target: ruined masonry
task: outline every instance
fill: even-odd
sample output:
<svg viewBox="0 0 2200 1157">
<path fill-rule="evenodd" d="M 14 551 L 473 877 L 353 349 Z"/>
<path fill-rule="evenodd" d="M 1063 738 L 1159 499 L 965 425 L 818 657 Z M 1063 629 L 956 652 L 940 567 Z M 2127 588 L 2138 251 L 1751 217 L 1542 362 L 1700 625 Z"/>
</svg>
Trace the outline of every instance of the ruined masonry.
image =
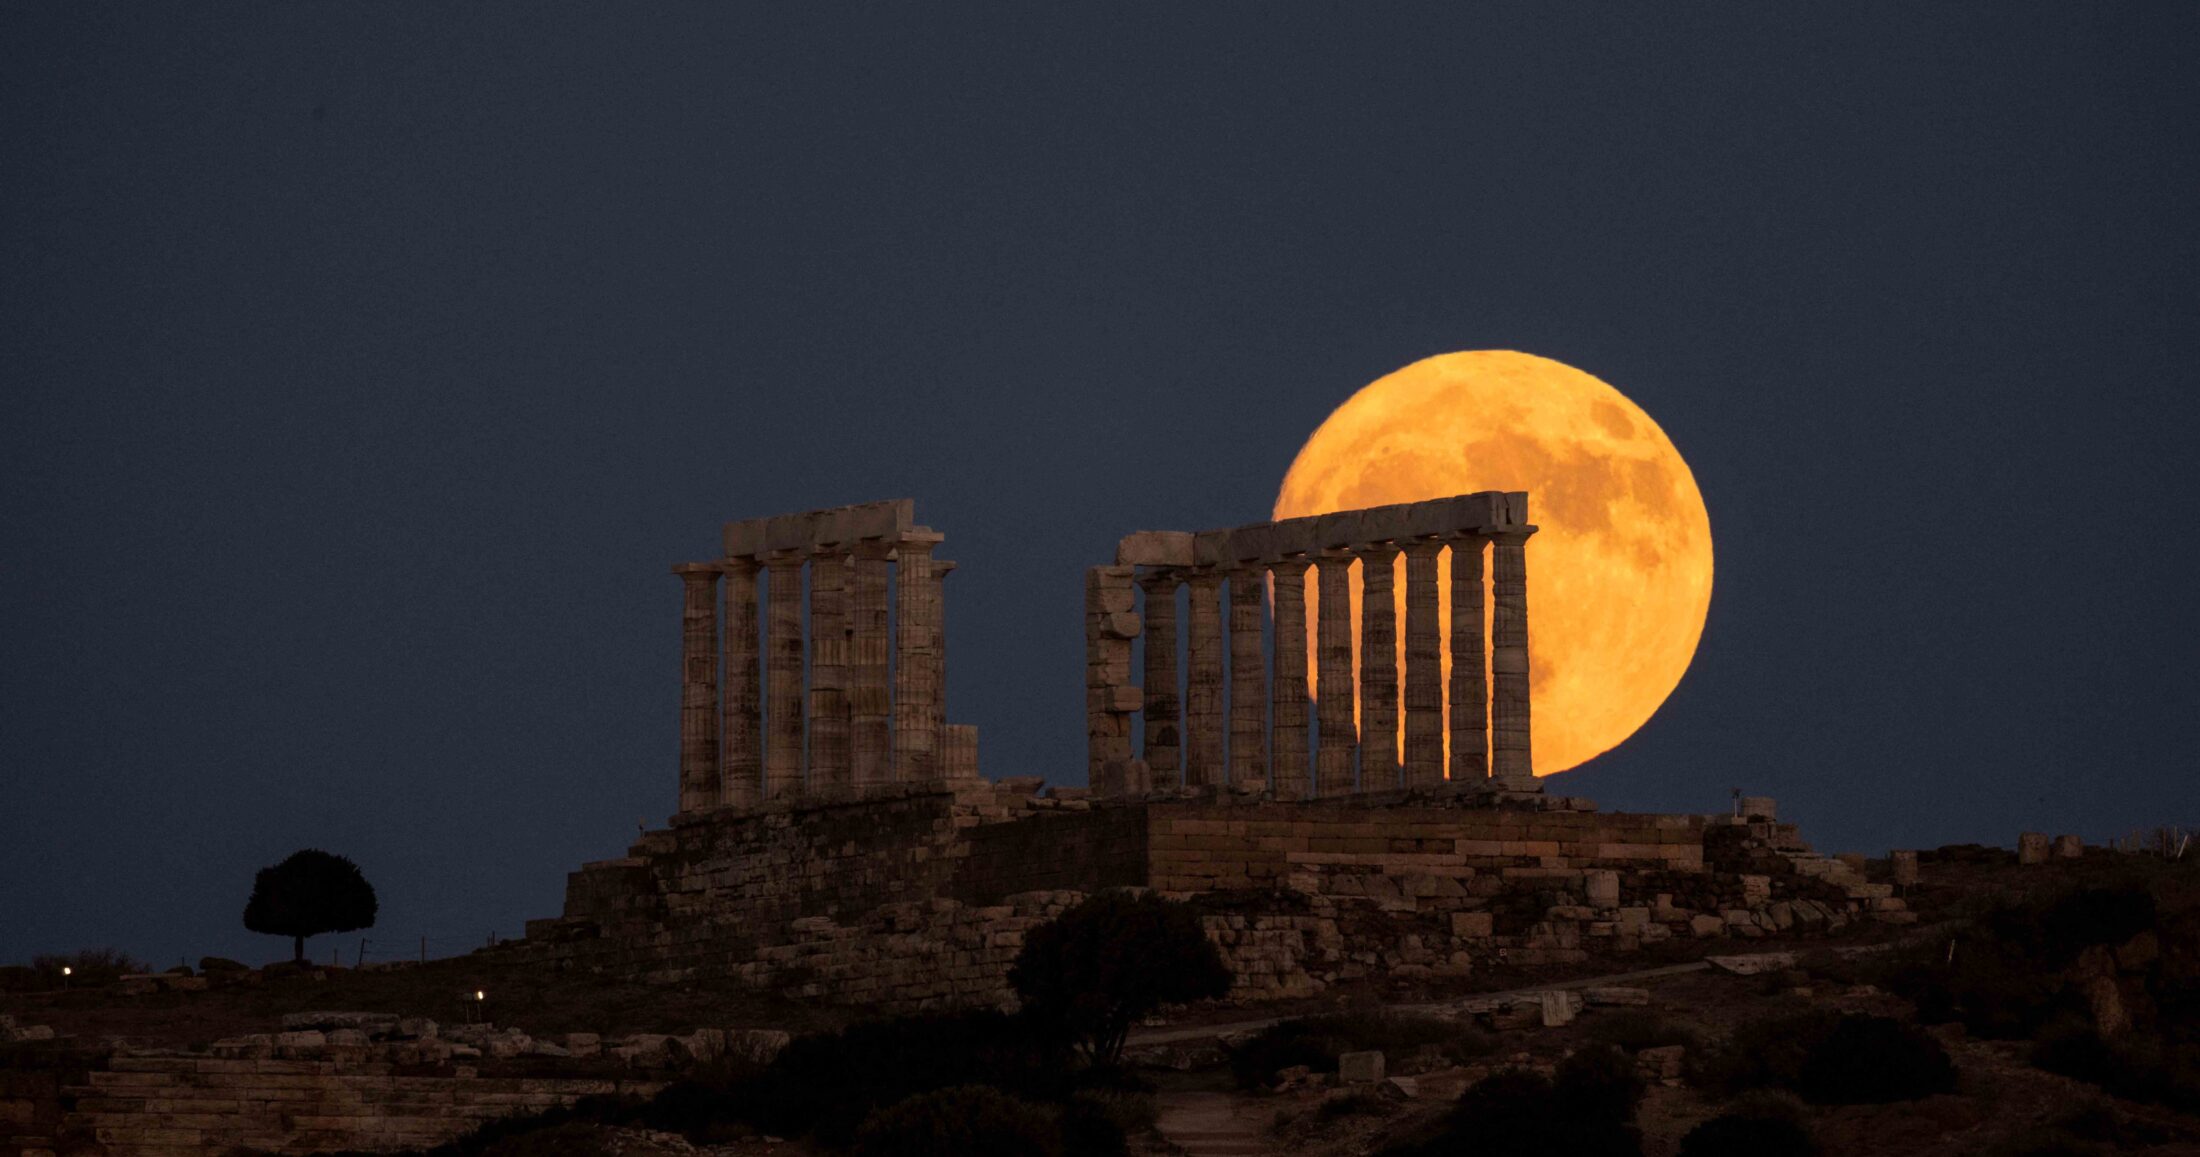
<svg viewBox="0 0 2200 1157">
<path fill-rule="evenodd" d="M 1127 796 L 1176 785 L 1243 784 L 1283 801 L 1479 783 L 1498 793 L 1535 793 L 1530 720 L 1525 546 L 1531 534 L 1525 493 L 1483 492 L 1430 501 L 1361 509 L 1204 532 L 1140 531 L 1120 540 L 1114 564 L 1086 572 L 1088 784 L 1101 796 Z M 1317 574 L 1320 610 L 1314 649 L 1318 659 L 1314 754 L 1310 765 L 1303 592 L 1310 568 Z M 1399 701 L 1393 564 L 1401 553 L 1407 558 L 1405 751 L 1396 750 Z M 1355 561 L 1363 574 L 1361 653 L 1382 661 L 1359 663 L 1360 723 L 1355 727 L 1349 575 Z M 1180 586 L 1190 592 L 1189 675 L 1179 710 L 1175 600 Z M 1449 640 L 1440 636 L 1439 555 L 1451 555 L 1453 622 Z M 1483 627 L 1485 556 L 1493 558 L 1495 621 L 1486 639 Z M 1448 773 L 1442 663 L 1453 655 Z M 1132 645 L 1145 640 L 1143 683 L 1131 682 Z M 1228 592 L 1228 643 L 1222 641 L 1219 596 Z M 1132 757 L 1133 719 L 1143 722 L 1143 752 Z M 1272 624 L 1275 646 L 1263 660 L 1264 624 Z M 1262 591 L 1273 583 L 1273 615 Z"/>
<path fill-rule="evenodd" d="M 1235 1000 L 1301 997 L 1359 979 L 1463 975 L 1487 963 L 1562 963 L 1678 937 L 1754 939 L 1873 920 L 1914 920 L 1890 887 L 1811 851 L 1762 799 L 1731 815 L 1600 815 L 1589 801 L 1544 794 L 1532 773 L 1526 592 L 1527 494 L 1490 492 L 1213 531 L 1131 533 L 1085 581 L 1087 788 L 977 776 L 974 729 L 944 725 L 940 535 L 913 523 L 910 501 L 882 502 L 729 524 L 720 559 L 675 567 L 685 585 L 679 812 L 620 856 L 572 873 L 561 916 L 529 922 L 526 940 L 500 949 L 554 968 L 585 969 L 667 984 L 721 976 L 787 995 L 890 1013 L 1012 1001 L 1005 977 L 1027 931 L 1098 889 L 1144 887 L 1195 902 L 1235 975 Z M 1365 728 L 1355 728 L 1349 580 L 1355 562 L 1368 578 L 1361 627 L 1366 653 L 1388 657 L 1402 628 L 1406 661 L 1361 664 Z M 1306 695 L 1305 584 L 1319 587 L 1318 696 Z M 1451 555 L 1452 630 L 1440 638 L 1438 577 L 1443 553 Z M 1396 557 L 1405 557 L 1405 614 L 1399 623 L 1386 587 Z M 811 640 L 802 638 L 805 569 Z"/>
</svg>

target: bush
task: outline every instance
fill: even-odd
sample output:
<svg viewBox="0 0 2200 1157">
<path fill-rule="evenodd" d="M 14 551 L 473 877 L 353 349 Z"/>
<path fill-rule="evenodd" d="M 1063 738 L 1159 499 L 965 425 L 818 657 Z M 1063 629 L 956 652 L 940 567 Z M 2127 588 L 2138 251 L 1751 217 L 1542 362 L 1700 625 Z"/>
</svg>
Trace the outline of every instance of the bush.
<svg viewBox="0 0 2200 1157">
<path fill-rule="evenodd" d="M 1570 1057 L 1555 1081 L 1529 1071 L 1513 1070 L 1491 1075 L 1468 1089 L 1434 1135 L 1386 1150 L 1384 1157 L 1450 1157 L 1466 1151 L 1478 1157 L 1543 1157 L 1558 1153 L 1572 1157 L 1641 1157 L 1640 1139 L 1630 1122 L 1635 1108 L 1633 1096 L 1615 1096 L 1616 1085 L 1606 1077 L 1606 1057 L 1585 1061 L 1569 1071 Z M 1624 1105 L 1624 1116 L 1611 1115 Z"/>
<path fill-rule="evenodd" d="M 2200 1059 L 2191 1051 L 2178 1048 L 2153 1035 L 2133 1032 L 2103 1039 L 2088 1023 L 2072 1018 L 2057 1021 L 2042 1032 L 2032 1051 L 2031 1061 L 2037 1067 L 2093 1084 L 2115 1095 L 2139 1101 L 2162 1104 L 2188 1112 L 2200 1111 Z"/>
<path fill-rule="evenodd" d="M 1659 1013 L 1645 1009 L 1625 1009 L 1597 1017 L 1589 1022 L 1587 1034 L 1591 1040 L 1633 1052 L 1647 1048 L 1682 1045 L 1694 1050 L 1701 1047 L 1700 1038 L 1693 1030 Z"/>
<path fill-rule="evenodd" d="M 1611 1045 L 1591 1045 L 1575 1052 L 1558 1065 L 1553 1077 L 1553 1093 L 1567 1113 L 1623 1123 L 1632 1121 L 1646 1085 L 1637 1072 L 1632 1058 L 1623 1050 Z"/>
<path fill-rule="evenodd" d="M 1007 978 L 1028 1011 L 1070 1040 L 1095 1066 L 1115 1064 L 1130 1026 L 1162 1005 L 1225 996 L 1232 978 L 1192 907 L 1155 896 L 1117 891 L 1095 894 L 1029 934 Z"/>
<path fill-rule="evenodd" d="M 1812 1102 L 1832 1104 L 1875 1104 L 1914 1099 L 1955 1090 L 1956 1068 L 1939 1042 L 1918 1029 L 1886 1017 L 1845 1014 L 1826 1038 L 1811 1049 L 1799 1076 L 1797 1091 Z"/>
<path fill-rule="evenodd" d="M 859 1157 L 936 1157 L 945 1153 L 963 1157 L 1061 1157 L 1060 1128 L 1049 1111 L 986 1086 L 959 1086 L 917 1095 L 873 1113 L 861 1128 L 858 1147 Z"/>
<path fill-rule="evenodd" d="M 1787 1119 L 1746 1115 L 1730 1112 L 1698 1125 L 1683 1137 L 1679 1152 L 1681 1157 L 1819 1157 L 1821 1151 L 1806 1125 Z"/>
<path fill-rule="evenodd" d="M 1924 1022 L 1960 1021 L 1972 1035 L 2002 1039 L 2030 1038 L 2050 1020 L 2083 1007 L 2067 989 L 2063 974 L 2088 946 L 2121 944 L 2156 925 L 2162 916 L 2150 882 L 2135 877 L 2117 882 L 1991 904 L 1977 915 L 1973 925 L 1948 944 L 1920 946 L 1887 980 L 1888 987 L 1914 1001 Z"/>
<path fill-rule="evenodd" d="M 1071 1095 L 1061 1114 L 1060 1129 L 1064 1157 L 1117 1157 L 1127 1151 L 1127 1140 L 1130 1135 L 1151 1130 L 1156 1124 L 1158 1111 L 1153 1097 L 1147 1093 L 1096 1089 L 1081 1089 Z"/>
<path fill-rule="evenodd" d="M 1459 1062 L 1494 1052 L 1495 1042 L 1489 1035 L 1469 1026 L 1432 1016 L 1379 1011 L 1338 1013 L 1279 1022 L 1263 1028 L 1229 1053 L 1232 1072 L 1240 1087 L 1251 1089 L 1264 1085 L 1281 1069 L 1301 1065 L 1316 1071 L 1334 1071 L 1341 1053 L 1377 1049 L 1393 1055 L 1432 1045 L 1441 1049 L 1448 1060 Z"/>
<path fill-rule="evenodd" d="M 1766 1087 L 1792 1089 L 1811 1102 L 1830 1104 L 1886 1103 L 1953 1091 L 1955 1068 L 1940 1044 L 1922 1031 L 1886 1017 L 1811 1012 L 1748 1024 L 1700 1070 L 1701 1083 L 1730 1092 Z"/>
<path fill-rule="evenodd" d="M 960 1085 L 987 1085 L 1035 1100 L 1064 1098 L 1070 1089 L 1065 1055 L 1027 1019 L 986 1010 L 869 1022 L 835 1033 L 801 1037 L 791 1042 L 762 1074 L 731 1089 L 729 1109 L 765 1132 L 783 1136 L 814 1134 L 824 1145 L 844 1145 L 854 1139 L 854 1130 L 873 1111 L 922 1093 Z"/>
</svg>

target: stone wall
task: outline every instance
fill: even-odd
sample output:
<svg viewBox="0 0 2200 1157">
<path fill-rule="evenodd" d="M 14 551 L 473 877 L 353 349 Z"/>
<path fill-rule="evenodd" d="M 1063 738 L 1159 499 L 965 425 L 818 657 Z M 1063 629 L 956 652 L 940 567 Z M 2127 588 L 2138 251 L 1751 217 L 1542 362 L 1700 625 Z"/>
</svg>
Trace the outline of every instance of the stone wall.
<svg viewBox="0 0 2200 1157">
<path fill-rule="evenodd" d="M 517 951 L 554 966 L 615 972 L 663 983 L 716 974 L 796 997 L 893 1013 L 1011 1000 L 1005 977 L 1027 931 L 1098 888 L 1147 887 L 1195 901 L 1238 978 L 1234 996 L 1242 1001 L 1306 995 L 1358 978 L 1462 975 L 1490 962 L 1524 965 L 1580 962 L 1594 947 L 1619 954 L 1677 936 L 1754 938 L 1867 918 L 1910 920 L 1888 885 L 1867 884 L 1844 864 L 1810 853 L 1792 826 L 1708 816 L 1601 814 L 1585 801 L 1538 797 L 1493 807 L 1485 794 L 1421 791 L 1286 803 L 1223 787 L 1096 802 L 1071 789 L 1035 797 L 1036 779 L 995 784 L 902 785 L 868 798 L 811 799 L 683 817 L 669 830 L 649 833 L 624 857 L 575 872 L 562 919 L 533 922 Z"/>
</svg>

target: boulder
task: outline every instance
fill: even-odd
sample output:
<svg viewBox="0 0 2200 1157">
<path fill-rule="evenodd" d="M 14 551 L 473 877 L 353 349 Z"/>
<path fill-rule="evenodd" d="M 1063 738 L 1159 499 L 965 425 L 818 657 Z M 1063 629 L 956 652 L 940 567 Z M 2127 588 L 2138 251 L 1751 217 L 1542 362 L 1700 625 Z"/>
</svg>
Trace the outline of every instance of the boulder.
<svg viewBox="0 0 2200 1157">
<path fill-rule="evenodd" d="M 1794 968 L 1796 955 L 1790 952 L 1772 952 L 1743 955 L 1708 956 L 1704 959 L 1715 968 L 1734 975 L 1750 976 L 1772 971 L 1778 971 Z"/>
<path fill-rule="evenodd" d="M 1556 1027 L 1571 1023 L 1582 1007 L 1582 995 L 1576 992 L 1567 990 L 1550 990 L 1538 994 L 1540 1004 L 1541 1022 L 1544 1027 Z"/>
<path fill-rule="evenodd" d="M 1341 1053 L 1339 1057 L 1339 1080 L 1346 1084 L 1373 1084 L 1385 1080 L 1385 1055 L 1379 1049 Z"/>
<path fill-rule="evenodd" d="M 2036 832 L 2021 832 L 2018 841 L 2018 860 L 2021 865 L 2034 865 L 2048 862 L 2050 851 L 2048 834 Z"/>
<path fill-rule="evenodd" d="M 208 956 L 202 958 L 199 964 L 199 972 L 208 974 L 219 973 L 238 973 L 251 971 L 250 967 L 240 962 L 225 958 Z"/>
</svg>

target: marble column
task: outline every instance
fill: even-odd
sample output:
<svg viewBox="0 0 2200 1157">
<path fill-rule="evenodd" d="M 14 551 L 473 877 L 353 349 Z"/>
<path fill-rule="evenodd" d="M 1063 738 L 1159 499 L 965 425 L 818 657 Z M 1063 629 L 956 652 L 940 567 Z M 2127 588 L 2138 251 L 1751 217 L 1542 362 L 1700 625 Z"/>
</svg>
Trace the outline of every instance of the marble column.
<svg viewBox="0 0 2200 1157">
<path fill-rule="evenodd" d="M 1270 686 L 1272 698 L 1271 784 L 1277 799 L 1302 799 L 1312 794 L 1308 763 L 1308 698 L 1307 689 L 1304 586 L 1308 561 L 1302 556 L 1293 556 L 1270 566 L 1274 585 L 1272 675 Z"/>
<path fill-rule="evenodd" d="M 719 570 L 713 563 L 682 563 L 671 568 L 683 581 L 682 652 L 682 688 L 680 722 L 679 812 L 688 813 L 717 807 L 719 798 L 718 703 L 718 631 L 716 599 Z"/>
<path fill-rule="evenodd" d="M 1143 791 L 1137 771 L 1144 762 L 1133 758 L 1131 745 L 1132 717 L 1141 708 L 1141 692 L 1131 679 L 1131 651 L 1141 625 L 1136 611 L 1135 568 L 1125 565 L 1088 567 L 1085 584 L 1087 671 L 1088 784 L 1097 795 L 1116 796 Z"/>
<path fill-rule="evenodd" d="M 1526 572 L 1524 547 L 1534 528 L 1521 528 L 1492 534 L 1494 609 L 1492 628 L 1492 777 L 1508 790 L 1536 790 L 1531 744 L 1529 638 Z"/>
<path fill-rule="evenodd" d="M 947 688 L 944 580 L 957 566 L 956 562 L 934 558 L 931 565 L 933 577 L 932 643 L 929 654 L 933 666 L 935 692 L 931 701 L 927 728 L 934 737 L 938 775 L 948 776 L 947 755 L 947 730 L 945 696 Z"/>
<path fill-rule="evenodd" d="M 769 800 L 801 793 L 803 785 L 805 727 L 803 705 L 804 649 L 802 616 L 803 588 L 802 572 L 806 551 L 775 551 L 766 556 L 768 610 L 767 615 L 766 662 L 768 677 L 768 738 L 765 767 L 765 795 Z"/>
<path fill-rule="evenodd" d="M 1452 614 L 1450 640 L 1452 663 L 1450 679 L 1450 778 L 1454 784 L 1471 784 L 1489 779 L 1489 699 L 1484 632 L 1485 598 L 1484 559 L 1486 539 L 1472 532 L 1453 539 L 1450 547 L 1452 564 L 1451 583 Z"/>
<path fill-rule="evenodd" d="M 1181 782 L 1182 706 L 1179 687 L 1176 595 L 1181 579 L 1173 568 L 1151 568 L 1137 579 L 1143 595 L 1143 755 L 1156 785 L 1175 786 Z"/>
<path fill-rule="evenodd" d="M 1404 786 L 1414 788 L 1440 785 L 1444 779 L 1444 695 L 1438 576 L 1439 557 L 1444 545 L 1441 541 L 1423 539 L 1403 544 L 1407 565 L 1404 708 L 1405 714 Z"/>
<path fill-rule="evenodd" d="M 854 569 L 851 596 L 850 683 L 851 779 L 860 788 L 890 781 L 893 737 L 890 681 L 889 588 L 893 567 L 891 543 L 875 539 L 858 542 L 854 548 Z"/>
<path fill-rule="evenodd" d="M 721 687 L 722 715 L 722 756 L 719 799 L 723 806 L 747 806 L 762 798 L 763 752 L 758 585 L 759 564 L 752 558 L 728 558 L 720 565 L 723 573 L 724 671 Z"/>
<path fill-rule="evenodd" d="M 1230 571 L 1228 579 L 1229 606 L 1228 619 L 1230 679 L 1229 706 L 1230 736 L 1229 757 L 1230 779 L 1234 784 L 1267 779 L 1266 741 L 1268 697 L 1263 640 L 1264 599 L 1261 568 L 1241 565 Z"/>
<path fill-rule="evenodd" d="M 1395 588 L 1396 548 L 1385 543 L 1359 549 L 1363 583 L 1360 665 L 1360 791 L 1394 791 L 1399 785 L 1397 627 Z"/>
<path fill-rule="evenodd" d="M 1318 737 L 1315 774 L 1315 795 L 1326 798 L 1350 793 L 1354 788 L 1354 765 L 1357 746 L 1353 708 L 1351 613 L 1349 597 L 1351 552 L 1343 550 L 1325 550 L 1317 557 L 1318 595 L 1316 655 L 1318 663 L 1316 686 Z"/>
<path fill-rule="evenodd" d="M 923 528 L 912 528 L 897 544 L 896 604 L 897 630 L 894 684 L 894 779 L 900 783 L 938 779 L 939 746 L 934 707 L 939 694 L 939 669 L 933 649 L 934 625 L 939 613 L 939 590 L 930 555 L 944 537 Z"/>
<path fill-rule="evenodd" d="M 810 633 L 811 661 L 808 696 L 809 744 L 808 789 L 813 793 L 846 789 L 851 783 L 851 715 L 848 697 L 849 659 L 848 551 L 836 545 L 817 548 L 810 562 Z"/>
<path fill-rule="evenodd" d="M 1229 775 L 1225 762 L 1224 676 L 1225 648 L 1222 631 L 1221 576 L 1212 569 L 1195 569 L 1189 577 L 1189 616 L 1188 671 L 1185 711 L 1188 736 L 1185 784 L 1191 786 L 1226 783 Z"/>
</svg>

